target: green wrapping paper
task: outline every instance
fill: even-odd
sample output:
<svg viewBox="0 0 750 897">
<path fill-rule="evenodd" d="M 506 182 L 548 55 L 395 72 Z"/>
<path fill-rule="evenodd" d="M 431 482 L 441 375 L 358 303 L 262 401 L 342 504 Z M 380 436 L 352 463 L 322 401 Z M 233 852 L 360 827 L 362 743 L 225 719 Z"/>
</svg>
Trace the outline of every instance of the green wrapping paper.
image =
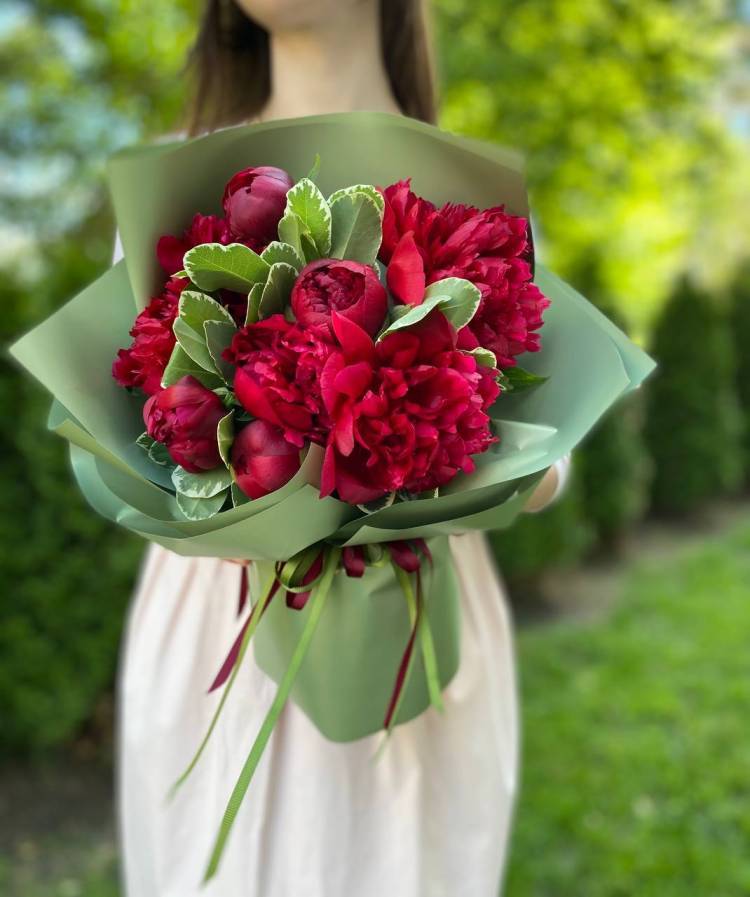
<svg viewBox="0 0 750 897">
<path fill-rule="evenodd" d="M 351 579 L 340 570 L 334 578 L 324 613 L 292 689 L 291 697 L 325 736 L 334 741 L 349 741 L 381 730 L 394 685 L 394 677 L 409 637 L 410 623 L 407 605 L 390 563 L 366 569 L 363 579 Z M 458 668 L 460 631 L 459 596 L 447 536 L 428 540 L 434 564 L 425 563 L 423 573 L 425 609 L 435 644 L 441 690 L 447 686 Z M 291 613 L 282 601 L 273 601 L 253 638 L 255 657 L 260 667 L 278 683 L 286 670 L 306 622 L 307 609 Z M 424 667 L 416 661 L 403 695 L 397 720 L 400 724 L 422 713 L 430 703 Z M 270 573 L 271 563 L 253 564 L 250 571 L 251 592 L 259 594 Z"/>
<path fill-rule="evenodd" d="M 152 462 L 134 442 L 143 429 L 142 402 L 116 386 L 109 371 L 117 349 L 128 344 L 133 318 L 162 283 L 153 248 L 160 234 L 181 232 L 196 210 L 216 214 L 223 185 L 235 171 L 254 164 L 284 167 L 295 179 L 307 174 L 317 153 L 323 162 L 316 180 L 323 193 L 357 182 L 383 186 L 411 175 L 413 190 L 438 204 L 451 200 L 486 207 L 503 204 L 512 214 L 528 215 L 521 165 L 516 154 L 399 116 L 364 112 L 307 117 L 233 128 L 191 140 L 124 151 L 110 160 L 109 181 L 125 258 L 11 348 L 14 355 L 55 397 L 49 427 L 69 441 L 74 474 L 89 503 L 107 518 L 181 555 L 255 559 L 254 586 L 272 561 L 284 561 L 314 544 L 345 546 L 418 538 L 434 540 L 435 574 L 425 573 L 425 607 L 434 641 L 441 688 L 449 681 L 459 663 L 457 602 L 445 537 L 452 533 L 508 527 L 547 468 L 576 445 L 616 399 L 639 385 L 654 366 L 652 360 L 579 294 L 538 263 L 534 280 L 551 301 L 542 332 L 542 351 L 519 357 L 521 366 L 550 378 L 532 391 L 501 396 L 491 411 L 499 442 L 478 459 L 475 473 L 458 475 L 438 496 L 402 502 L 369 514 L 331 497 L 320 500 L 316 486 L 321 452 L 312 446 L 298 474 L 279 491 L 202 521 L 188 521 L 179 513 L 165 470 Z M 389 566 L 369 569 L 362 581 L 335 574 L 327 601 L 291 695 L 324 734 L 335 740 L 350 740 L 381 727 L 385 703 L 410 629 L 404 596 Z M 306 617 L 276 601 L 269 607 L 254 636 L 257 661 L 277 681 L 281 681 Z M 416 716 L 428 703 L 423 665 L 416 663 L 397 716 L 400 723 Z"/>
</svg>

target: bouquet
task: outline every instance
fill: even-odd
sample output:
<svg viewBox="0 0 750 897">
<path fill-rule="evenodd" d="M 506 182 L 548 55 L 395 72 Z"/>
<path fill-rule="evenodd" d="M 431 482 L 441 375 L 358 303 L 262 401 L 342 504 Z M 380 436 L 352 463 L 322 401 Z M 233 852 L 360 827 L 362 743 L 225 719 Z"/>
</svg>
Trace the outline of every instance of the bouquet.
<svg viewBox="0 0 750 897">
<path fill-rule="evenodd" d="M 15 346 L 14 355 L 54 393 L 50 427 L 69 440 L 74 473 L 89 503 L 108 518 L 179 553 L 253 560 L 242 576 L 237 636 L 211 688 L 224 688 L 218 716 L 250 643 L 259 664 L 279 685 L 275 699 L 229 800 L 206 875 L 214 874 L 237 810 L 285 700 L 295 700 L 327 738 L 347 741 L 410 719 L 432 704 L 436 708 L 460 661 L 457 586 L 446 543 L 450 532 L 508 527 L 549 465 L 573 447 L 616 398 L 639 384 L 654 365 L 612 323 L 535 260 L 519 163 L 514 155 L 407 119 L 377 113 L 349 113 L 233 128 L 190 141 L 126 151 L 112 159 L 109 178 L 126 258 Z M 198 762 L 213 725 L 184 776 Z"/>
</svg>

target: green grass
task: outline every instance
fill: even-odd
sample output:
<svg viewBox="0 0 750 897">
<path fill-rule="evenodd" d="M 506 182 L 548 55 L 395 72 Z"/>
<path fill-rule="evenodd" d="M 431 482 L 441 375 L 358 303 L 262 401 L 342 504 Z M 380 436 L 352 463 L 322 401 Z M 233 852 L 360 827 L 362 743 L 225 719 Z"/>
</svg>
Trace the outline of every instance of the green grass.
<svg viewBox="0 0 750 897">
<path fill-rule="evenodd" d="M 115 849 L 113 844 L 93 833 L 84 838 L 61 833 L 53 836 L 47 835 L 37 840 L 28 840 L 17 846 L 13 857 L 0 856 L 0 893 L 5 897 L 120 897 Z M 71 807 L 71 815 L 76 810 Z"/>
<path fill-rule="evenodd" d="M 641 561 L 625 577 L 622 597 L 612 612 L 587 621 L 567 620 L 523 631 L 519 641 L 524 717 L 523 782 L 505 894 L 509 897 L 739 897 L 750 894 L 750 523 L 746 522 L 720 537 L 666 559 Z"/>
</svg>

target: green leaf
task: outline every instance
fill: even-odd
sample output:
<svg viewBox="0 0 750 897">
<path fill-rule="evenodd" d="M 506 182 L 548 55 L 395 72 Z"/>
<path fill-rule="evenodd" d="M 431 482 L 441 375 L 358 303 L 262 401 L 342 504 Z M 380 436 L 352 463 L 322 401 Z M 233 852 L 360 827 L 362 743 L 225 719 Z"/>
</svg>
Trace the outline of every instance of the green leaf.
<svg viewBox="0 0 750 897">
<path fill-rule="evenodd" d="M 195 332 L 202 333 L 204 321 L 224 321 L 234 326 L 234 322 L 228 310 L 208 295 L 197 291 L 185 290 L 180 297 L 178 314 Z"/>
<path fill-rule="evenodd" d="M 414 306 L 406 306 L 407 312 L 398 311 L 398 317 L 381 334 L 377 340 L 381 340 L 389 333 L 413 326 L 421 321 L 437 308 L 445 315 L 457 331 L 471 321 L 481 301 L 481 295 L 477 287 L 463 278 L 448 278 L 428 285 L 422 304 Z"/>
<path fill-rule="evenodd" d="M 203 325 L 207 350 L 216 368 L 227 382 L 231 382 L 234 375 L 234 366 L 228 362 L 222 357 L 222 353 L 229 347 L 237 330 L 236 326 L 225 321 L 219 321 L 207 320 Z"/>
<path fill-rule="evenodd" d="M 206 332 L 203 325 L 208 321 L 224 322 L 234 327 L 234 323 L 228 311 L 211 297 L 199 292 L 187 290 L 180 297 L 178 316 L 173 325 L 175 336 L 186 353 L 199 365 L 206 370 L 218 374 L 222 373 L 217 367 L 206 344 Z"/>
<path fill-rule="evenodd" d="M 233 482 L 231 486 L 231 497 L 233 506 L 238 507 L 249 502 L 250 498 Z"/>
<path fill-rule="evenodd" d="M 209 371 L 197 364 L 185 351 L 178 342 L 174 348 L 162 378 L 162 385 L 166 387 L 174 384 L 185 376 L 192 376 L 207 388 L 214 389 L 224 384 L 223 380 L 217 373 Z"/>
<path fill-rule="evenodd" d="M 360 184 L 339 189 L 333 193 L 328 198 L 328 202 L 329 206 L 337 201 L 344 196 L 358 194 L 363 194 L 369 197 L 376 205 L 382 216 L 384 210 L 385 202 L 383 195 L 374 186 L 365 184 Z"/>
<path fill-rule="evenodd" d="M 212 373 L 218 374 L 215 364 L 207 348 L 205 337 L 205 333 L 199 334 L 188 325 L 184 319 L 178 317 L 174 322 L 173 329 L 176 338 L 183 349 L 199 366 Z"/>
<path fill-rule="evenodd" d="M 466 279 L 451 277 L 430 284 L 425 291 L 425 301 L 434 299 L 438 299 L 438 306 L 442 312 L 454 326 L 458 330 L 467 325 L 474 316 L 481 302 L 481 295 L 479 289 Z"/>
<path fill-rule="evenodd" d="M 341 194 L 331 202 L 332 232 L 330 256 L 334 258 L 355 260 L 368 265 L 374 264 L 382 239 L 382 210 L 366 192 L 346 192 Z"/>
<path fill-rule="evenodd" d="M 179 466 L 172 473 L 171 477 L 173 485 L 178 493 L 191 498 L 212 498 L 223 490 L 228 489 L 232 481 L 231 473 L 224 466 L 200 473 L 192 473 Z"/>
<path fill-rule="evenodd" d="M 185 254 L 183 261 L 185 269 L 192 281 L 202 290 L 213 291 L 224 288 L 239 292 L 248 292 L 254 283 L 263 282 L 268 274 L 268 263 L 247 246 L 237 243 L 225 245 L 218 243 L 210 243 L 194 247 Z"/>
<path fill-rule="evenodd" d="M 234 438 L 234 425 L 233 421 L 234 415 L 232 410 L 219 420 L 217 427 L 217 436 L 219 453 L 227 469 L 230 469 L 231 448 Z"/>
<path fill-rule="evenodd" d="M 478 347 L 471 350 L 465 350 L 467 354 L 472 355 L 476 360 L 479 365 L 492 368 L 497 368 L 497 360 L 495 354 L 490 350 L 483 347 Z"/>
<path fill-rule="evenodd" d="M 219 513 L 227 498 L 228 491 L 224 490 L 209 498 L 199 498 L 187 496 L 178 492 L 176 495 L 176 502 L 180 510 L 188 520 L 196 521 L 208 519 Z"/>
<path fill-rule="evenodd" d="M 261 299 L 265 285 L 260 283 L 254 285 L 248 294 L 248 301 L 245 325 L 256 323 L 259 319 L 259 311 Z"/>
<path fill-rule="evenodd" d="M 547 381 L 550 377 L 535 374 L 518 366 L 512 366 L 502 370 L 500 380 L 501 386 L 504 386 L 506 391 L 520 391 L 536 387 Z"/>
<path fill-rule="evenodd" d="M 314 183 L 309 178 L 303 178 L 288 191 L 286 208 L 278 228 L 279 237 L 283 241 L 290 244 L 308 261 L 329 255 L 331 243 L 331 211 L 323 195 Z"/>
<path fill-rule="evenodd" d="M 278 225 L 278 233 L 281 240 L 285 243 L 292 246 L 296 254 L 305 259 L 305 255 L 302 248 L 301 237 L 304 227 L 300 218 L 287 206 L 284 214 Z"/>
<path fill-rule="evenodd" d="M 284 262 L 278 262 L 272 265 L 267 282 L 263 288 L 258 307 L 258 319 L 264 319 L 275 313 L 283 313 L 289 302 L 290 294 L 298 273 L 294 267 Z"/>
<path fill-rule="evenodd" d="M 183 269 L 176 272 L 169 276 L 172 278 L 178 278 L 182 279 L 189 278 L 188 273 Z"/>
<path fill-rule="evenodd" d="M 136 440 L 136 444 L 145 450 L 151 461 L 161 466 L 168 467 L 176 467 L 175 463 L 169 454 L 166 447 L 149 436 L 147 432 L 143 432 Z"/>
<path fill-rule="evenodd" d="M 277 241 L 273 241 L 265 248 L 261 254 L 261 258 L 270 265 L 280 262 L 284 262 L 292 266 L 298 271 L 305 265 L 304 260 L 294 247 L 287 243 Z"/>
<path fill-rule="evenodd" d="M 313 165 L 310 171 L 307 176 L 307 179 L 313 181 L 317 178 L 320 170 L 321 159 L 319 153 L 316 153 L 314 159 Z"/>
</svg>

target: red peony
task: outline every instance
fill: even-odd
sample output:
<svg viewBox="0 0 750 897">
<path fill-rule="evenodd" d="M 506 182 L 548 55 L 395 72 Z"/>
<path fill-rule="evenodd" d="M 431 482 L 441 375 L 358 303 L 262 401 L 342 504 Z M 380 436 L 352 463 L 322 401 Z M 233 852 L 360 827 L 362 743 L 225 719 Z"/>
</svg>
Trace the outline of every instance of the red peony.
<svg viewBox="0 0 750 897">
<path fill-rule="evenodd" d="M 236 334 L 230 347 L 224 353 L 225 359 L 236 366 L 234 389 L 238 400 L 249 413 L 282 429 L 285 438 L 295 446 L 302 447 L 308 439 L 323 444 L 327 434 L 328 423 L 320 392 L 320 375 L 333 346 L 320 331 L 290 323 L 279 313 L 264 320 L 244 327 Z"/>
<path fill-rule="evenodd" d="M 300 450 L 288 442 L 280 429 L 262 420 L 253 420 L 236 437 L 232 446 L 231 460 L 237 483 L 240 489 L 252 499 L 257 499 L 280 488 L 288 482 L 300 468 Z"/>
<path fill-rule="evenodd" d="M 198 245 L 215 242 L 229 244 L 232 240 L 228 225 L 224 219 L 212 215 L 206 216 L 197 213 L 193 218 L 190 227 L 184 231 L 182 237 L 167 235 L 160 237 L 157 243 L 156 253 L 160 264 L 165 271 L 171 275 L 183 268 L 183 257 L 188 250 Z"/>
<path fill-rule="evenodd" d="M 539 349 L 539 335 L 535 332 L 543 323 L 542 314 L 549 302 L 533 283 L 528 257 L 531 251 L 526 218 L 507 214 L 501 206 L 483 210 L 459 204 L 447 204 L 440 208 L 412 193 L 409 180 L 395 183 L 382 191 L 385 199 L 383 238 L 379 256 L 388 266 L 387 276 L 388 286 L 396 299 L 407 304 L 418 304 L 422 301 L 425 285 L 447 277 L 462 277 L 475 284 L 482 294 L 482 304 L 468 328 L 479 344 L 495 352 L 500 368 L 515 365 L 515 355 Z"/>
<path fill-rule="evenodd" d="M 189 279 L 171 278 L 165 286 L 164 292 L 159 296 L 152 298 L 148 306 L 138 315 L 130 332 L 133 342 L 129 348 L 119 350 L 112 368 L 113 377 L 122 387 L 139 388 L 151 396 L 161 388 L 161 380 L 175 344 L 172 326 L 178 312 L 179 298 L 182 292 L 189 284 Z"/>
<path fill-rule="evenodd" d="M 153 439 L 165 445 L 172 459 L 189 472 L 196 473 L 215 468 L 222 464 L 218 448 L 217 427 L 226 410 L 220 398 L 191 376 L 185 376 L 173 385 L 161 390 L 147 400 L 144 406 L 143 415 L 148 434 Z"/>
<path fill-rule="evenodd" d="M 340 348 L 330 354 L 321 376 L 322 395 L 332 424 L 322 471 L 321 496 L 336 491 L 342 500 L 352 504 L 363 504 L 400 489 L 415 493 L 434 489 L 449 482 L 459 471 L 470 472 L 475 468 L 472 456 L 485 451 L 494 441 L 487 410 L 500 393 L 492 370 L 477 365 L 476 359 L 457 349 L 455 331 L 441 312 L 434 312 L 415 327 L 394 332 L 377 344 L 357 325 L 334 312 L 333 325 Z"/>
<path fill-rule="evenodd" d="M 277 239 L 278 224 L 285 210 L 287 192 L 293 185 L 292 179 L 284 170 L 270 166 L 246 168 L 234 175 L 226 185 L 223 197 L 223 208 L 229 228 L 234 237 L 257 251 L 261 251 L 269 242 Z"/>
<path fill-rule="evenodd" d="M 303 326 L 322 327 L 331 330 L 331 315 L 334 310 L 356 323 L 373 337 L 381 329 L 388 309 L 387 293 L 372 267 L 355 261 L 330 259 L 322 259 L 310 263 L 302 269 L 293 287 L 291 295 L 291 306 L 298 323 Z"/>
</svg>

